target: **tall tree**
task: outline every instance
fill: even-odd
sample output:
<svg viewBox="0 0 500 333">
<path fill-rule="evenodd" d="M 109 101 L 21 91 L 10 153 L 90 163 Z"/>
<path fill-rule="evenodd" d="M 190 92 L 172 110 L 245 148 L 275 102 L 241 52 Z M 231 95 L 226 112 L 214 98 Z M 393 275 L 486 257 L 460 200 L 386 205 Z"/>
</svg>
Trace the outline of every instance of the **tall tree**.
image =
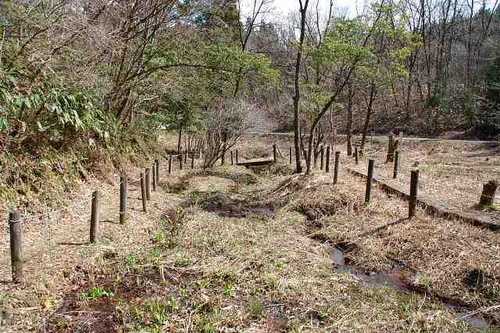
<svg viewBox="0 0 500 333">
<path fill-rule="evenodd" d="M 293 98 L 294 122 L 294 138 L 295 154 L 296 166 L 295 173 L 301 173 L 302 169 L 300 147 L 300 132 L 299 105 L 301 96 L 300 91 L 300 75 L 302 60 L 306 28 L 307 16 L 307 12 L 309 4 L 309 0 L 299 0 L 300 22 L 300 31 L 299 42 L 297 50 L 297 55 L 295 65 L 295 69 L 294 84 L 295 94 Z"/>
</svg>

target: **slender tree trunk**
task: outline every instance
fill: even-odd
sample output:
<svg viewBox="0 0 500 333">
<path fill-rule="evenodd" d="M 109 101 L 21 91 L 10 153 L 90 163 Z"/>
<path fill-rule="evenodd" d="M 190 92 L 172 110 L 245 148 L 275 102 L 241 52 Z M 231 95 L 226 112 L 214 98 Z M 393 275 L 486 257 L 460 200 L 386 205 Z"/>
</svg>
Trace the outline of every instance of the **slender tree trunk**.
<svg viewBox="0 0 500 333">
<path fill-rule="evenodd" d="M 332 150 L 334 153 L 336 150 L 336 144 L 337 130 L 334 121 L 333 112 L 334 111 L 330 110 L 329 118 L 330 130 L 330 138 Z"/>
<path fill-rule="evenodd" d="M 182 144 L 182 127 L 183 126 L 179 127 L 178 135 L 178 139 L 177 150 L 178 154 L 181 154 Z"/>
<path fill-rule="evenodd" d="M 373 110 L 373 103 L 375 98 L 376 92 L 376 88 L 373 82 L 371 85 L 369 102 L 368 103 L 367 110 L 363 127 L 362 137 L 360 145 L 360 153 L 363 154 L 365 145 L 370 122 L 371 115 Z"/>
<path fill-rule="evenodd" d="M 295 152 L 296 166 L 295 173 L 302 173 L 302 168 L 300 154 L 300 124 L 299 113 L 300 91 L 300 86 L 299 82 L 300 78 L 300 71 L 303 52 L 303 47 L 305 35 L 307 8 L 310 0 L 306 0 L 303 6 L 301 0 L 300 3 L 301 22 L 300 29 L 300 38 L 295 67 L 295 76 L 294 80 L 295 94 L 293 99 L 294 109 L 294 138 Z M 310 151 L 308 155 L 310 155 Z"/>
<path fill-rule="evenodd" d="M 348 103 L 346 111 L 347 111 L 347 126 L 346 130 L 347 138 L 347 155 L 350 156 L 352 155 L 352 133 L 353 113 L 353 109 L 352 111 L 353 103 L 353 98 L 354 94 L 352 90 L 352 84 L 348 84 Z"/>
</svg>

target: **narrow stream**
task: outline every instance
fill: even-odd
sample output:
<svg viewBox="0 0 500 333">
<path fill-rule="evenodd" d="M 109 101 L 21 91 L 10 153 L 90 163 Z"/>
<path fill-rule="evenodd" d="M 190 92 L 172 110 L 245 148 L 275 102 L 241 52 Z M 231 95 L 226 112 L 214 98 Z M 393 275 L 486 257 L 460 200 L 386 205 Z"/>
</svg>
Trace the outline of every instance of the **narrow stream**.
<svg viewBox="0 0 500 333">
<path fill-rule="evenodd" d="M 484 329 L 495 327 L 493 323 L 489 322 L 481 313 L 477 314 L 473 313 L 474 310 L 468 307 L 459 301 L 433 294 L 429 294 L 425 289 L 414 285 L 410 282 L 415 274 L 402 266 L 397 266 L 388 272 L 373 272 L 367 273 L 354 266 L 349 264 L 344 254 L 352 249 L 346 248 L 345 244 L 337 246 L 326 243 L 334 268 L 336 272 L 346 273 L 350 274 L 367 286 L 370 287 L 388 287 L 401 292 L 408 293 L 415 293 L 425 295 L 430 299 L 441 303 L 455 312 L 458 319 L 465 321 L 475 328 Z"/>
</svg>

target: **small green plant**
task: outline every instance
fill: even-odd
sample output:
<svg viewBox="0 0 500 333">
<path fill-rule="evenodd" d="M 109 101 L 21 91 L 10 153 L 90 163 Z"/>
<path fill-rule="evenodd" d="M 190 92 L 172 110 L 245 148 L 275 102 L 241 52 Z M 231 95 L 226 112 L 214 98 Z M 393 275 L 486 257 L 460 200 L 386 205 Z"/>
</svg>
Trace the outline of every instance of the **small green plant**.
<svg viewBox="0 0 500 333">
<path fill-rule="evenodd" d="M 114 296 L 114 293 L 110 291 L 104 289 L 100 287 L 93 287 L 93 288 L 88 291 L 89 292 L 82 293 L 81 298 L 81 299 L 86 300 L 94 300 L 102 298 L 107 297 L 109 298 Z"/>
<path fill-rule="evenodd" d="M 150 252 L 150 256 L 153 260 L 157 260 L 162 257 L 161 250 L 158 248 L 153 248 Z"/>
<path fill-rule="evenodd" d="M 248 306 L 248 310 L 251 318 L 256 319 L 257 319 L 261 318 L 264 312 L 264 306 L 261 301 L 257 298 L 256 297 L 252 297 L 249 302 Z"/>
<path fill-rule="evenodd" d="M 9 299 L 9 295 L 6 293 L 0 292 L 0 305 L 1 305 Z"/>
<path fill-rule="evenodd" d="M 430 289 L 432 286 L 432 279 L 429 275 L 421 273 L 416 276 L 416 283 L 421 286 Z"/>
<path fill-rule="evenodd" d="M 281 271 L 284 270 L 284 269 L 287 265 L 287 263 L 281 260 L 279 260 L 275 262 L 275 266 L 277 270 Z"/>
<path fill-rule="evenodd" d="M 224 286 L 224 292 L 223 292 L 226 297 L 234 297 L 236 291 L 235 286 L 234 284 L 230 283 L 229 283 Z"/>
<path fill-rule="evenodd" d="M 167 237 L 164 231 L 160 231 L 156 233 L 153 238 L 153 242 L 156 244 L 162 244 L 166 242 Z"/>
<path fill-rule="evenodd" d="M 135 319 L 141 322 L 140 326 L 141 325 L 148 327 L 148 332 L 163 332 L 162 327 L 168 322 L 170 314 L 178 310 L 179 306 L 175 297 L 170 297 L 166 302 L 161 299 L 150 299 L 146 301 L 142 306 L 135 307 L 133 311 L 133 315 Z"/>
<path fill-rule="evenodd" d="M 126 260 L 126 265 L 129 267 L 135 267 L 133 266 L 137 265 L 138 260 L 137 256 L 131 254 L 127 256 L 125 260 Z"/>
<path fill-rule="evenodd" d="M 177 257 L 174 263 L 174 266 L 177 267 L 187 267 L 191 265 L 192 264 L 192 260 L 189 258 L 180 256 L 178 257 Z"/>
<path fill-rule="evenodd" d="M 167 322 L 168 318 L 168 308 L 167 304 L 154 300 L 152 301 L 148 301 L 145 305 L 145 311 L 147 315 L 154 325 L 163 325 Z"/>
</svg>

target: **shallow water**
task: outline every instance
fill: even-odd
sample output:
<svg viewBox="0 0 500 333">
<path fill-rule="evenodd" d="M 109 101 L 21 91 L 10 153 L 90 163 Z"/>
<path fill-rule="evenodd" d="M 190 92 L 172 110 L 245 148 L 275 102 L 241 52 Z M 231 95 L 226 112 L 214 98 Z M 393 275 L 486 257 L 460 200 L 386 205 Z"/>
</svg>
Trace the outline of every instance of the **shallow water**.
<svg viewBox="0 0 500 333">
<path fill-rule="evenodd" d="M 486 329 L 496 327 L 480 314 L 472 314 L 472 310 L 460 304 L 460 301 L 449 299 L 435 295 L 429 293 L 424 289 L 414 285 L 410 282 L 414 279 L 415 273 L 410 272 L 403 267 L 398 265 L 390 271 L 386 272 L 364 272 L 352 265 L 347 264 L 348 260 L 346 258 L 345 253 L 350 251 L 353 247 L 346 247 L 346 244 L 340 244 L 340 246 L 335 246 L 327 244 L 331 259 L 336 272 L 346 273 L 350 274 L 367 286 L 372 287 L 387 287 L 401 292 L 410 293 L 416 293 L 425 295 L 434 301 L 437 301 L 455 312 L 458 319 L 466 322 L 475 328 L 482 329 Z"/>
</svg>

